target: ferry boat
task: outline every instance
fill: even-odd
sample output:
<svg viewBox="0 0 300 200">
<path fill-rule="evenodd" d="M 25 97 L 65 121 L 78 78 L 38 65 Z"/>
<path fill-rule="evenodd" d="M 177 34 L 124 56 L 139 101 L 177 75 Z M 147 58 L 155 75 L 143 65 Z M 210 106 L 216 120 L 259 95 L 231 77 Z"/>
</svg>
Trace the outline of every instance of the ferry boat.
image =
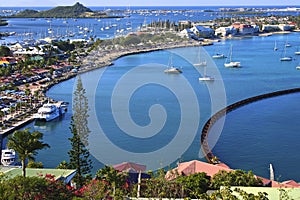
<svg viewBox="0 0 300 200">
<path fill-rule="evenodd" d="M 50 121 L 62 115 L 66 110 L 65 106 L 61 103 L 54 104 L 50 103 L 46 103 L 41 107 L 39 108 L 37 113 L 34 116 L 35 119 L 40 120 L 46 121 Z"/>
<path fill-rule="evenodd" d="M 2 151 L 1 158 L 1 162 L 3 166 L 9 166 L 14 164 L 15 162 L 16 154 L 14 150 L 12 149 L 3 149 Z"/>
</svg>

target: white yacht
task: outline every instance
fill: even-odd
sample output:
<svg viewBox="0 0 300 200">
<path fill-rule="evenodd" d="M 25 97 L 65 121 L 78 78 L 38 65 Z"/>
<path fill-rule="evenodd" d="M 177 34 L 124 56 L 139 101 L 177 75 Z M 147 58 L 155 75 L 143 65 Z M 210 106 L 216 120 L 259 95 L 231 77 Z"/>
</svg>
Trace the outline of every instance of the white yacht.
<svg viewBox="0 0 300 200">
<path fill-rule="evenodd" d="M 3 149 L 2 151 L 1 158 L 1 162 L 3 166 L 9 166 L 14 164 L 15 162 L 16 154 L 14 150 L 12 149 Z"/>
<path fill-rule="evenodd" d="M 62 109 L 61 105 L 49 103 L 47 103 L 43 105 L 43 106 L 38 109 L 38 114 L 37 112 L 34 116 L 34 118 L 40 120 L 49 121 L 54 119 L 58 117 L 62 114 L 63 114 L 64 110 L 65 109 Z"/>
<path fill-rule="evenodd" d="M 232 44 L 230 48 L 229 62 L 228 63 L 227 58 L 224 64 L 224 66 L 229 68 L 230 66 L 230 68 L 239 67 L 241 66 L 241 63 L 237 61 L 232 61 Z"/>
</svg>

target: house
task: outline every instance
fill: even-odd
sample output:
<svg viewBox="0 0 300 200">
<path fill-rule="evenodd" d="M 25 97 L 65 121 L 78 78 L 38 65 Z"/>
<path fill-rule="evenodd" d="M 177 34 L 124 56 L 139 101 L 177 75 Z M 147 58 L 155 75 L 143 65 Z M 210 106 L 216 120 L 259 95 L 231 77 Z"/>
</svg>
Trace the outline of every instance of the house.
<svg viewBox="0 0 300 200">
<path fill-rule="evenodd" d="M 149 174 L 145 173 L 146 167 L 146 165 L 143 165 L 130 162 L 124 162 L 119 164 L 113 165 L 113 167 L 114 169 L 120 172 L 124 172 L 128 173 L 129 177 L 129 182 L 132 183 L 138 183 L 139 175 L 141 179 L 147 179 L 152 177 Z"/>
<path fill-rule="evenodd" d="M 39 48 L 35 47 L 27 47 L 29 48 L 25 48 L 19 49 L 13 52 L 14 55 L 41 55 L 41 56 L 45 55 L 45 51 L 44 53 L 43 50 Z"/>
<path fill-rule="evenodd" d="M 212 177 L 220 171 L 223 170 L 228 172 L 233 170 L 226 165 L 227 164 L 221 163 L 215 165 L 200 161 L 196 160 L 193 160 L 188 162 L 179 163 L 177 168 L 171 170 L 167 172 L 165 178 L 168 180 L 172 180 L 181 175 L 187 176 L 193 174 L 203 172 Z"/>
<path fill-rule="evenodd" d="M 197 173 L 203 172 L 207 174 L 208 176 L 212 177 L 220 171 L 224 171 L 229 172 L 234 170 L 230 169 L 226 164 L 222 163 L 215 164 L 211 164 L 204 162 L 196 160 L 192 160 L 192 161 L 181 163 L 178 164 L 178 167 L 171 170 L 166 173 L 165 178 L 168 180 L 172 180 L 178 177 L 179 176 L 186 176 Z M 300 188 L 300 184 L 294 181 L 295 180 L 290 180 L 283 182 L 271 181 L 273 180 L 268 179 L 258 176 L 255 175 L 255 177 L 261 179 L 263 183 L 264 186 L 275 188 Z"/>
<path fill-rule="evenodd" d="M 189 29 L 185 29 L 181 31 L 180 31 L 178 35 L 183 38 L 189 38 L 192 36 L 190 35 L 195 35 L 194 32 Z"/>
<path fill-rule="evenodd" d="M 209 38 L 214 36 L 214 31 L 213 29 L 208 27 L 202 26 L 196 25 L 198 26 L 194 26 L 191 28 L 190 29 L 196 36 L 200 37 Z"/>
<path fill-rule="evenodd" d="M 10 56 L 6 57 L 1 57 L 0 60 L 0 66 L 2 61 L 2 63 L 3 63 L 12 65 L 17 64 L 17 60 L 13 57 L 8 57 Z"/>
</svg>

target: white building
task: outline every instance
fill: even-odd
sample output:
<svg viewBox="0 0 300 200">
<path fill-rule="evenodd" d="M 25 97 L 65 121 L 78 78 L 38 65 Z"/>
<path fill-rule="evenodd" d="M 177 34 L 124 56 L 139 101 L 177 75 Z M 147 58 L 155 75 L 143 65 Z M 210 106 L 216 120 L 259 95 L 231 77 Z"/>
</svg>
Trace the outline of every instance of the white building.
<svg viewBox="0 0 300 200">
<path fill-rule="evenodd" d="M 237 29 L 233 28 L 235 27 L 230 26 L 228 27 L 221 27 L 216 29 L 215 31 L 215 35 L 218 36 L 222 36 L 224 37 L 230 35 L 236 35 L 237 33 Z"/>
</svg>

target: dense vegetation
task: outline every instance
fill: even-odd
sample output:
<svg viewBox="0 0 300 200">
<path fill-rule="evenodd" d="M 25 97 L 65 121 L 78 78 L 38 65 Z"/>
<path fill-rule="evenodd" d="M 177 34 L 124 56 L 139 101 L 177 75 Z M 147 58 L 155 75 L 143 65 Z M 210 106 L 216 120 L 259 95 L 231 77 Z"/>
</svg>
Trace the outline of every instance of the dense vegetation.
<svg viewBox="0 0 300 200">
<path fill-rule="evenodd" d="M 53 200 L 53 199 L 60 200 L 71 200 L 75 196 L 71 187 L 66 186 L 62 181 L 56 181 L 52 175 L 46 175 L 46 177 L 25 177 L 19 176 L 12 178 L 6 177 L 4 176 L 0 176 L 0 200 L 6 200 L 10 199 L 19 200 L 31 199 L 38 200 L 46 199 Z"/>
<path fill-rule="evenodd" d="M 7 21 L 5 20 L 0 19 L 0 26 L 4 26 L 8 25 Z M 0 36 L 1 36 L 1 35 L 0 34 Z"/>
</svg>

